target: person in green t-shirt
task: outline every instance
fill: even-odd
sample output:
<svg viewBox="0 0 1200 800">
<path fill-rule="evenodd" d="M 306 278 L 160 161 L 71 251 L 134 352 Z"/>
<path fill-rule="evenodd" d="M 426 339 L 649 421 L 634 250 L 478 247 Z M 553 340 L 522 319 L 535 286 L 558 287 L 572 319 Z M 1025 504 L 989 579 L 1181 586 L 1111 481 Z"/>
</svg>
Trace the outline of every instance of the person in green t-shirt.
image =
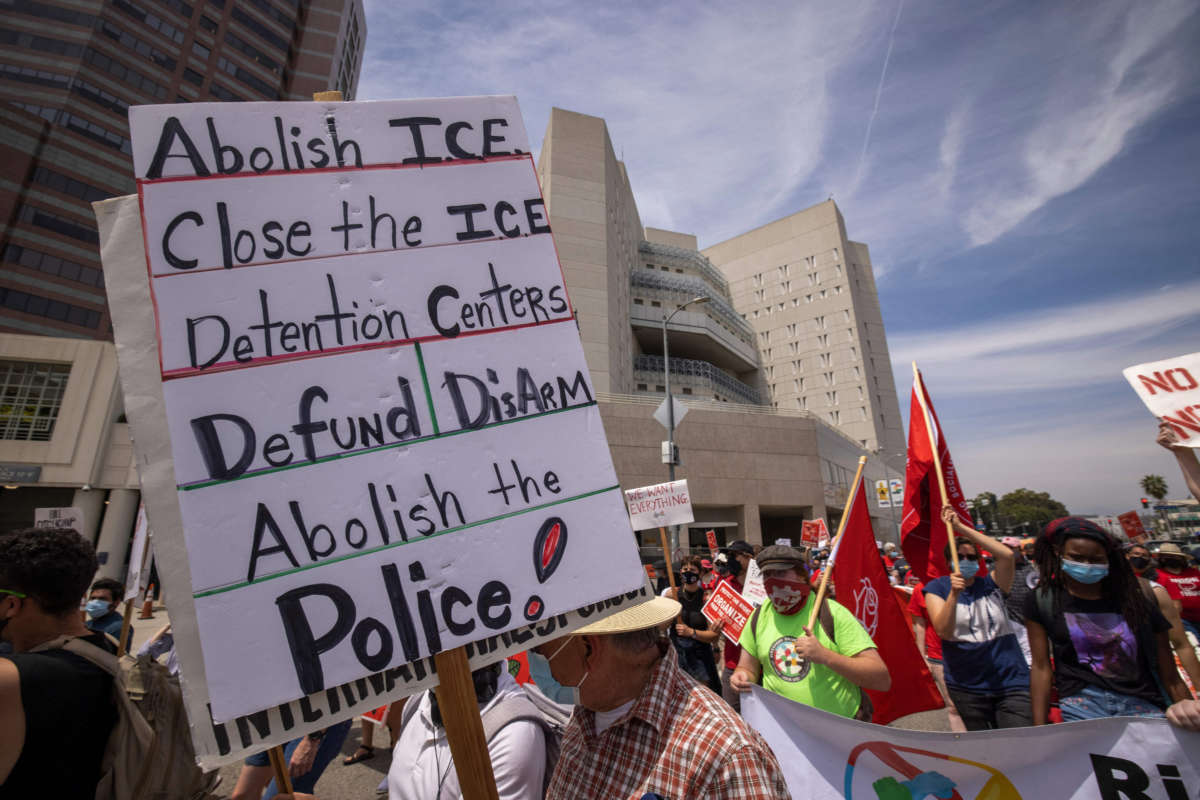
<svg viewBox="0 0 1200 800">
<path fill-rule="evenodd" d="M 743 630 L 740 640 L 742 656 L 730 682 L 735 689 L 744 693 L 762 677 L 763 688 L 795 701 L 846 717 L 854 717 L 861 702 L 860 688 L 886 692 L 891 686 L 890 676 L 869 635 L 850 611 L 835 602 L 826 600 L 834 634 L 832 638 L 819 621 L 815 633 L 806 627 L 815 601 L 802 553 L 795 548 L 775 544 L 764 549 L 755 559 L 763 574 L 764 586 L 769 598 Z"/>
</svg>

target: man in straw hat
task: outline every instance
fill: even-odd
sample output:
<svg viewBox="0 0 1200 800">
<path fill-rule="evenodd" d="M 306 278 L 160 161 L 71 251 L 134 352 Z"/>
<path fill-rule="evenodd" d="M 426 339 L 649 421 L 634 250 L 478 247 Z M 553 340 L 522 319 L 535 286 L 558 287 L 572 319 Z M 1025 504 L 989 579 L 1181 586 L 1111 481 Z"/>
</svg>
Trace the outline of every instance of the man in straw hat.
<svg viewBox="0 0 1200 800">
<path fill-rule="evenodd" d="M 679 602 L 658 596 L 582 628 L 566 638 L 547 643 L 537 649 L 549 660 L 555 679 L 563 685 L 578 687 L 579 701 L 564 734 L 561 753 L 546 796 L 547 800 L 572 800 L 583 797 L 612 798 L 671 798 L 692 797 L 762 800 L 790 797 L 778 762 L 760 735 L 748 727 L 721 699 L 683 673 L 664 630 L 682 611 Z"/>
</svg>

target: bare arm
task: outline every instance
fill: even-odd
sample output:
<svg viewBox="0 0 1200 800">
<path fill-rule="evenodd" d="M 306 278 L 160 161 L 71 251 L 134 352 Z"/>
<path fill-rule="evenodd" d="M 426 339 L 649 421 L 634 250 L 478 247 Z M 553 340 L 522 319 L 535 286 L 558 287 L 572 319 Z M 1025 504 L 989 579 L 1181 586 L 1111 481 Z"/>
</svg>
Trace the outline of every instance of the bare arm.
<svg viewBox="0 0 1200 800">
<path fill-rule="evenodd" d="M 924 618 L 919 615 L 912 615 L 914 633 L 918 650 L 923 658 L 927 658 L 926 625 Z"/>
<path fill-rule="evenodd" d="M 948 599 L 932 593 L 926 593 L 925 600 L 931 623 L 935 631 L 941 639 L 951 641 L 955 640 L 955 621 L 959 595 L 965 587 L 965 582 L 960 573 L 955 573 L 951 576 L 951 589 Z"/>
<path fill-rule="evenodd" d="M 1161 422 L 1156 442 L 1171 451 L 1176 458 L 1189 491 L 1195 499 L 1200 500 L 1200 462 L 1194 449 L 1180 444 L 1178 435 L 1169 423 Z"/>
<path fill-rule="evenodd" d="M 1156 637 L 1159 676 L 1172 702 L 1166 713 L 1167 720 L 1178 727 L 1193 731 L 1200 731 L 1200 701 L 1194 700 L 1174 665 L 1167 635 L 1159 632 Z"/>
<path fill-rule="evenodd" d="M 747 649 L 743 648 L 740 657 L 738 665 L 730 678 L 731 687 L 740 692 L 748 692 L 751 686 L 757 684 L 761 670 L 761 666 L 758 661 Z"/>
<path fill-rule="evenodd" d="M 1033 725 L 1047 725 L 1053 679 L 1053 673 L 1050 661 L 1048 636 L 1042 625 L 1028 618 L 1025 623 L 1030 646 L 1032 663 L 1030 677 L 1030 685 Z"/>
<path fill-rule="evenodd" d="M 23 749 L 26 729 L 25 716 L 20 692 L 19 673 L 14 663 L 6 658 L 0 658 L 0 786 L 7 780 Z"/>
<path fill-rule="evenodd" d="M 1155 586 L 1153 590 L 1159 609 L 1171 626 L 1168 636 L 1172 647 L 1180 662 L 1191 681 L 1193 686 L 1200 687 L 1200 660 L 1186 635 L 1178 608 L 1167 592 L 1160 586 Z"/>
</svg>

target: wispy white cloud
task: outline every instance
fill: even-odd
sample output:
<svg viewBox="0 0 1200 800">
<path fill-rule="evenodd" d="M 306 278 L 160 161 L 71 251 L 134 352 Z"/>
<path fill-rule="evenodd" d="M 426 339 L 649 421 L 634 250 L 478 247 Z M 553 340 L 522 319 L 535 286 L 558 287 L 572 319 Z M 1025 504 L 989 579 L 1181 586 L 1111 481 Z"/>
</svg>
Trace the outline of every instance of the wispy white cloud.
<svg viewBox="0 0 1200 800">
<path fill-rule="evenodd" d="M 1002 315 L 977 324 L 948 327 L 933 331 L 889 337 L 896 374 L 902 374 L 915 359 L 926 374 L 939 376 L 948 395 L 1019 392 L 1064 389 L 1122 380 L 1119 371 L 1140 361 L 1171 355 L 1161 350 L 1161 335 L 1181 325 L 1195 325 L 1200 304 L 1200 281 L 1078 304 L 1065 304 L 1032 312 Z"/>
<path fill-rule="evenodd" d="M 977 198 L 961 221 L 972 245 L 980 246 L 996 240 L 1053 199 L 1077 189 L 1121 152 L 1131 132 L 1162 110 L 1176 94 L 1184 72 L 1179 66 L 1180 52 L 1162 49 L 1161 45 L 1196 8 L 1189 0 L 1169 0 L 1150 4 L 1097 4 L 1088 9 L 1093 23 L 1080 34 L 1087 48 L 1080 51 L 1093 69 L 1083 72 L 1065 71 L 1055 77 L 1053 90 L 1046 96 L 1040 118 L 1024 140 L 1019 159 L 1007 176 L 1001 175 L 995 189 Z M 1095 62 L 1107 57 L 1107 69 Z M 1114 38 L 1109 31 L 1119 29 Z"/>
</svg>

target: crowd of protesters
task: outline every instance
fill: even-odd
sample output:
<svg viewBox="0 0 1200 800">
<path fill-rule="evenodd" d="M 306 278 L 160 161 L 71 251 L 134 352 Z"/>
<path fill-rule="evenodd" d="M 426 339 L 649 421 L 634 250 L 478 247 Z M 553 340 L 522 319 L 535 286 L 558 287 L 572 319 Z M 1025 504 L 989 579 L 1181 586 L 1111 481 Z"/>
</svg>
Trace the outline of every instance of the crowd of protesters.
<svg viewBox="0 0 1200 800">
<path fill-rule="evenodd" d="M 829 552 L 734 541 L 710 557 L 686 555 L 676 563 L 678 585 L 651 599 L 527 651 L 531 684 L 519 685 L 500 662 L 474 670 L 472 676 L 499 797 L 514 800 L 591 797 L 696 797 L 763 799 L 789 797 L 778 761 L 765 742 L 740 716 L 740 697 L 755 686 L 842 717 L 871 720 L 869 692 L 899 691 L 867 630 L 837 598 L 835 582 L 819 597 L 818 578 L 829 565 Z M 1031 539 L 995 538 L 971 527 L 947 504 L 940 513 L 954 534 L 943 553 L 952 571 L 922 584 L 893 543 L 879 542 L 879 557 L 911 618 L 913 638 L 946 704 L 950 730 L 973 731 L 1122 716 L 1158 717 L 1184 729 L 1200 730 L 1200 705 L 1188 685 L 1200 685 L 1197 637 L 1200 620 L 1200 573 L 1188 552 L 1173 543 L 1124 545 L 1091 521 L 1076 517 L 1057 518 Z M 111 657 L 132 643 L 132 627 L 117 610 L 125 588 L 112 579 L 93 580 L 99 566 L 92 546 L 72 530 L 27 530 L 0 534 L 0 639 L 9 654 L 0 659 L 0 798 L 42 796 L 50 779 L 56 798 L 94 797 L 118 716 L 113 678 L 88 653 Z M 384 719 L 394 754 L 379 793 L 418 800 L 462 797 L 435 692 L 427 691 L 391 706 Z M 345 720 L 287 743 L 284 753 L 296 797 L 309 797 L 326 765 L 341 753 L 353 720 Z M 751 615 L 736 643 L 701 610 L 722 581 L 743 592 L 753 565 L 761 575 L 766 599 Z M 266 753 L 248 758 L 232 794 L 235 799 L 279 796 Z M 172 675 L 178 668 L 169 626 L 141 646 L 140 656 L 165 659 Z M 1190 488 L 1200 486 L 1200 464 L 1190 450 L 1178 458 Z M 349 766 L 374 756 L 373 738 L 364 733 L 361 745 L 342 760 Z M 1164 432 L 1159 444 L 1175 446 Z"/>
</svg>

